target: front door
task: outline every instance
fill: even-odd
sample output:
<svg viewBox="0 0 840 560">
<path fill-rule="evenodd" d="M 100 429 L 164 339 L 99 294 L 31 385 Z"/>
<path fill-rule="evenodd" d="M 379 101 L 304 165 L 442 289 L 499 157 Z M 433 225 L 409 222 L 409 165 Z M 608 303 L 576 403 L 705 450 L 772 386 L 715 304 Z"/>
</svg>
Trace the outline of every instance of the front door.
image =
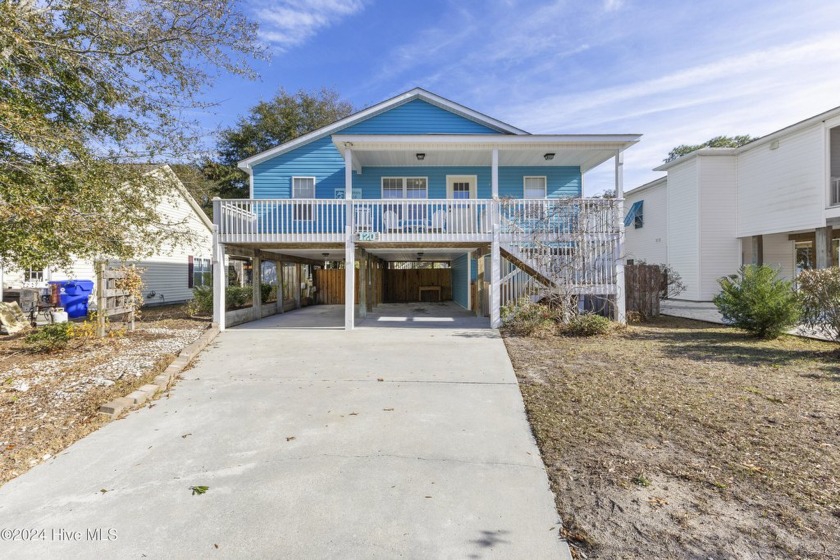
<svg viewBox="0 0 840 560">
<path fill-rule="evenodd" d="M 452 199 L 475 199 L 477 195 L 477 178 L 475 175 L 457 176 L 447 175 L 447 198 Z"/>
</svg>

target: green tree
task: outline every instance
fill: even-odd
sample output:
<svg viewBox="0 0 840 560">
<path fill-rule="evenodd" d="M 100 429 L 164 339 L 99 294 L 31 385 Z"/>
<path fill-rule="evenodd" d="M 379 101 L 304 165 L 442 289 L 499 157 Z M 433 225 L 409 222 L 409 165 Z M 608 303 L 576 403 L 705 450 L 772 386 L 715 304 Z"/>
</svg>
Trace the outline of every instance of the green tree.
<svg viewBox="0 0 840 560">
<path fill-rule="evenodd" d="M 792 283 L 778 278 L 778 272 L 771 267 L 765 266 L 746 265 L 741 268 L 738 274 L 719 279 L 721 291 L 713 301 L 724 319 L 735 326 L 746 330 L 762 338 L 776 338 L 786 330 L 796 325 L 802 314 L 802 309 L 800 299 L 792 287 Z"/>
<path fill-rule="evenodd" d="M 162 219 L 155 210 L 158 200 L 169 192 L 170 186 L 144 164 L 176 160 L 192 152 L 199 136 L 197 126 L 184 115 L 207 106 L 199 98 L 220 71 L 251 78 L 256 77 L 248 62 L 263 53 L 256 41 L 256 28 L 239 10 L 235 0 L 135 0 L 127 3 L 108 0 L 6 0 L 0 3 L 0 236 L 0 261 L 20 266 L 68 265 L 71 256 L 133 258 L 152 252 L 167 240 L 160 227 Z"/>
<path fill-rule="evenodd" d="M 289 141 L 348 116 L 354 111 L 353 106 L 334 91 L 326 88 L 316 92 L 299 91 L 292 95 L 281 88 L 273 98 L 267 101 L 262 101 L 250 109 L 248 115 L 239 119 L 235 126 L 224 130 L 219 134 L 218 157 L 213 160 L 207 160 L 203 165 L 205 176 L 219 184 L 219 196 L 225 198 L 243 198 L 249 195 L 248 176 L 236 166 L 239 161 Z"/>
<path fill-rule="evenodd" d="M 682 156 L 703 148 L 709 147 L 714 148 L 733 148 L 742 146 L 756 139 L 748 135 L 740 135 L 732 137 L 724 136 L 717 136 L 710 139 L 703 143 L 695 145 L 681 145 L 677 146 L 670 151 L 664 161 L 666 163 L 674 160 Z"/>
</svg>

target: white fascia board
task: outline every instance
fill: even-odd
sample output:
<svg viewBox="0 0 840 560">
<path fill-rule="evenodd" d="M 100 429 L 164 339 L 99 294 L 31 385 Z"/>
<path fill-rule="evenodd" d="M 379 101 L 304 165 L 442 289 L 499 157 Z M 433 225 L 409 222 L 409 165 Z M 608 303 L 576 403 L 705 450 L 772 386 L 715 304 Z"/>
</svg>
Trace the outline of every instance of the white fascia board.
<svg viewBox="0 0 840 560">
<path fill-rule="evenodd" d="M 348 145 L 354 148 L 373 148 L 377 146 L 387 146 L 391 147 L 404 145 L 408 149 L 416 146 L 461 149 L 472 147 L 476 149 L 505 148 L 575 148 L 613 149 L 623 151 L 639 141 L 641 134 L 605 135 L 524 135 L 520 136 L 475 134 L 423 135 L 343 135 L 335 134 L 332 141 L 341 152 Z"/>
<path fill-rule="evenodd" d="M 212 222 L 193 197 L 189 192 L 177 175 L 168 164 L 163 164 L 158 170 L 165 174 L 167 179 L 171 181 L 181 196 L 188 204 L 208 231 L 212 231 L 213 226 Z M 155 172 L 154 169 L 150 174 Z"/>
<path fill-rule="evenodd" d="M 740 152 L 740 148 L 702 148 L 679 157 L 674 160 L 663 164 L 653 169 L 653 171 L 666 171 L 700 156 L 720 157 L 721 156 L 732 156 L 736 155 Z"/>
<path fill-rule="evenodd" d="M 737 149 L 739 154 L 765 144 L 774 140 L 779 139 L 819 123 L 823 123 L 840 116 L 840 107 L 836 107 L 827 111 L 785 127 L 757 139 Z"/>
<path fill-rule="evenodd" d="M 667 183 L 667 175 L 654 180 L 629 190 L 625 191 L 625 198 L 630 195 L 640 193 L 647 190 L 661 186 L 666 185 Z"/>
<path fill-rule="evenodd" d="M 434 94 L 420 88 L 416 88 L 356 113 L 283 144 L 240 161 L 237 166 L 250 174 L 252 166 L 289 151 L 312 141 L 319 139 L 397 106 L 416 99 L 420 99 L 500 131 L 515 135 L 528 135 L 526 131 L 517 128 Z"/>
</svg>

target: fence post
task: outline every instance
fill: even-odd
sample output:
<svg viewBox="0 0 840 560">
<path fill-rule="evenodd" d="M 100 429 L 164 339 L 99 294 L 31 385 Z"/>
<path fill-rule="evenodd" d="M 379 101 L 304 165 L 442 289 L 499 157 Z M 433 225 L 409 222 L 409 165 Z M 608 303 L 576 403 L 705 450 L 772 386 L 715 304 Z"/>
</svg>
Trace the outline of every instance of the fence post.
<svg viewBox="0 0 840 560">
<path fill-rule="evenodd" d="M 107 300 L 105 294 L 107 287 L 104 275 L 104 261 L 96 261 L 95 264 L 97 297 L 97 326 L 96 331 L 97 337 L 101 338 L 105 336 L 105 324 L 107 313 L 106 305 Z"/>
<path fill-rule="evenodd" d="M 129 298 L 131 312 L 130 313 L 130 330 L 133 332 L 135 329 L 135 316 L 136 306 L 135 293 L 133 289 L 130 293 L 131 294 Z M 136 268 L 135 264 L 131 264 L 132 274 L 132 281 L 136 276 Z"/>
</svg>

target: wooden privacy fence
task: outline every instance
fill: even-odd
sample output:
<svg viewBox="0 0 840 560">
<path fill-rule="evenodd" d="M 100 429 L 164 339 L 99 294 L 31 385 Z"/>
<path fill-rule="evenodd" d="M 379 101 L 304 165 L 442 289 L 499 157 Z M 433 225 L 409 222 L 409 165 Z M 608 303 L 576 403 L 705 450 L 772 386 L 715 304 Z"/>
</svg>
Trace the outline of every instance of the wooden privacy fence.
<svg viewBox="0 0 840 560">
<path fill-rule="evenodd" d="M 445 269 L 406 269 L 398 270 L 390 269 L 385 271 L 384 302 L 389 303 L 404 303 L 424 301 L 438 301 L 438 290 L 432 290 L 428 288 L 440 288 L 439 293 L 440 301 L 452 300 L 452 274 L 450 268 Z M 423 295 L 421 301 L 421 288 L 424 288 Z"/>
<path fill-rule="evenodd" d="M 656 317 L 660 314 L 660 297 L 662 292 L 663 272 L 659 266 L 646 264 L 626 265 L 624 270 L 625 276 L 626 311 L 639 313 L 643 318 Z"/>
<path fill-rule="evenodd" d="M 318 304 L 339 304 L 343 305 L 345 302 L 345 269 L 315 269 L 314 280 L 316 288 L 316 300 Z M 359 278 L 358 269 L 355 272 L 355 303 L 358 303 L 359 297 Z"/>
<path fill-rule="evenodd" d="M 439 288 L 440 301 L 452 300 L 451 269 L 410 269 L 402 270 L 378 268 L 372 268 L 373 291 L 368 298 L 368 304 L 387 303 L 399 303 L 420 302 L 421 287 L 423 287 L 423 300 L 437 301 Z M 345 269 L 316 269 L 314 278 L 317 302 L 321 304 L 345 304 Z M 355 287 L 355 303 L 359 303 L 359 271 L 357 268 Z"/>
</svg>

